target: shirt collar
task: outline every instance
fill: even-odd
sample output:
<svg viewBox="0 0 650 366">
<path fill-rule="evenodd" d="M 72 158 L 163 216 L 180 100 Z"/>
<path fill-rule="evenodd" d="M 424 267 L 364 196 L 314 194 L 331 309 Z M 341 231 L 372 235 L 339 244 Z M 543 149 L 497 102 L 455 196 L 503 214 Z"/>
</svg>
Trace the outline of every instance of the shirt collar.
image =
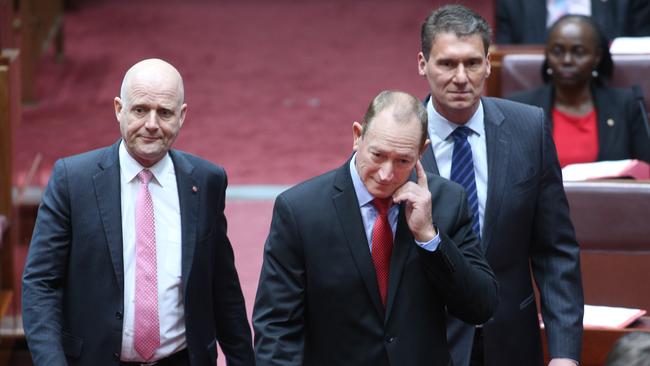
<svg viewBox="0 0 650 366">
<path fill-rule="evenodd" d="M 121 173 L 128 183 L 129 182 L 136 178 L 137 174 L 145 168 L 132 157 L 127 151 L 123 140 L 121 140 L 119 148 L 119 164 Z M 164 157 L 152 166 L 146 169 L 151 170 L 155 182 L 161 186 L 163 186 L 163 182 L 162 178 L 172 166 L 172 162 L 168 152 Z"/>
<path fill-rule="evenodd" d="M 368 191 L 362 181 L 359 175 L 355 165 L 356 157 L 356 151 L 350 161 L 349 167 L 352 180 L 355 190 L 356 195 L 359 203 L 359 207 L 362 207 L 366 205 L 371 202 L 374 198 Z"/>
<path fill-rule="evenodd" d="M 428 119 L 430 124 L 430 128 L 429 130 L 436 134 L 441 140 L 446 140 L 456 128 L 462 126 L 449 121 L 437 112 L 434 107 L 432 101 L 432 97 L 430 97 L 427 106 Z M 485 130 L 484 125 L 484 112 L 481 100 L 479 98 L 479 106 L 473 115 L 464 126 L 468 127 L 475 133 L 480 136 L 484 134 Z"/>
</svg>

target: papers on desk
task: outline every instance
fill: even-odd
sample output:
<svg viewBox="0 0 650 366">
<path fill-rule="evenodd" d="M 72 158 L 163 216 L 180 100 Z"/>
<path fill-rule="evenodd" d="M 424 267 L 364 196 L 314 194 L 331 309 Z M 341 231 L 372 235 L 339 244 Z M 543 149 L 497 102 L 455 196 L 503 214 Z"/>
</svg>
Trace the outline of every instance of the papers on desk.
<svg viewBox="0 0 650 366">
<path fill-rule="evenodd" d="M 650 37 L 616 37 L 612 42 L 610 48 L 610 52 L 613 54 L 645 54 L 650 53 Z"/>
<path fill-rule="evenodd" d="M 622 329 L 632 324 L 632 323 L 646 314 L 646 310 L 619 307 L 584 305 L 584 312 L 583 325 L 585 329 Z M 544 324 L 540 313 L 539 315 L 540 328 L 544 328 Z"/>
<path fill-rule="evenodd" d="M 625 328 L 631 324 L 636 320 L 646 314 L 646 310 L 626 308 L 617 307 L 601 306 L 585 305 L 585 309 L 583 323 L 584 327 L 592 329 L 610 328 L 620 329 Z"/>
<path fill-rule="evenodd" d="M 562 169 L 563 181 L 580 181 L 597 179 L 618 178 L 645 179 L 650 179 L 650 165 L 642 161 L 634 159 L 624 159 L 626 160 L 604 161 L 590 163 L 572 164 L 566 166 Z"/>
</svg>

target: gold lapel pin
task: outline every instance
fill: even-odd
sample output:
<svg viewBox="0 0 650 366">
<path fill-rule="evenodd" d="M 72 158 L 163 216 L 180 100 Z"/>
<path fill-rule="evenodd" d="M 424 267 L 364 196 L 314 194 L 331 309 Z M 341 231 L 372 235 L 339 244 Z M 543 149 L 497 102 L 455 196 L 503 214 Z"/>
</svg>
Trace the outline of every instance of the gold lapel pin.
<svg viewBox="0 0 650 366">
<path fill-rule="evenodd" d="M 613 127 L 615 123 L 615 121 L 611 118 L 609 118 L 606 122 L 609 127 Z"/>
</svg>

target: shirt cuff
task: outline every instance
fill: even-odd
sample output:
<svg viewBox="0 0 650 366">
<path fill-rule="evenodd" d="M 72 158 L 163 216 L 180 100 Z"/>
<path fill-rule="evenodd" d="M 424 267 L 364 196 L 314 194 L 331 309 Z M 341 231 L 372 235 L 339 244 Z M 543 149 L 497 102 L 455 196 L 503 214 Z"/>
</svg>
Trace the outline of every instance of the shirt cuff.
<svg viewBox="0 0 650 366">
<path fill-rule="evenodd" d="M 439 245 L 441 241 L 439 234 L 440 233 L 436 233 L 436 236 L 431 240 L 427 242 L 420 242 L 416 240 L 415 239 L 416 244 L 425 250 L 431 252 L 433 252 L 437 250 Z"/>
</svg>

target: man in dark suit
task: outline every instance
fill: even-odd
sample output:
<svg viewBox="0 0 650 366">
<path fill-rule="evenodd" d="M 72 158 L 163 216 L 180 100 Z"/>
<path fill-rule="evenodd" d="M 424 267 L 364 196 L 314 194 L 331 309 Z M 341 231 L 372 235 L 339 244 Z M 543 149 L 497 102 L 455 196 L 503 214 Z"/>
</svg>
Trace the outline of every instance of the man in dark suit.
<svg viewBox="0 0 650 366">
<path fill-rule="evenodd" d="M 449 365 L 451 361 L 445 335 L 445 309 L 467 322 L 477 324 L 487 320 L 496 306 L 497 286 L 491 271 L 480 253 L 478 237 L 472 232 L 465 195 L 461 187 L 439 177 L 426 175 L 418 159 L 428 144 L 426 111 L 418 99 L 405 93 L 386 91 L 379 94 L 370 105 L 362 123 L 353 122 L 354 148 L 355 154 L 339 168 L 300 184 L 282 193 L 276 200 L 270 231 L 265 245 L 264 260 L 253 315 L 257 365 L 344 365 L 367 366 L 410 365 Z"/>
<path fill-rule="evenodd" d="M 557 15 L 549 21 L 548 0 L 497 0 L 496 9 L 496 44 L 546 44 L 549 26 L 557 19 Z M 618 0 L 612 1 L 592 0 L 584 15 L 590 15 L 602 30 L 605 36 L 610 40 L 617 37 L 637 37 L 650 35 L 650 2 L 646 0 Z"/>
<path fill-rule="evenodd" d="M 187 110 L 181 76 L 173 66 L 159 59 L 147 59 L 136 64 L 125 74 L 120 95 L 113 102 L 123 138 L 114 145 L 57 161 L 40 206 L 23 277 L 23 320 L 27 342 L 36 365 L 127 365 L 146 364 L 167 365 L 216 365 L 218 341 L 230 365 L 254 365 L 251 336 L 230 242 L 227 237 L 224 203 L 227 180 L 223 169 L 195 156 L 170 149 L 183 123 Z"/>
<path fill-rule="evenodd" d="M 581 349 L 583 301 L 579 262 L 579 251 L 569 213 L 554 145 L 541 109 L 500 99 L 481 97 L 485 82 L 490 73 L 489 54 L 490 29 L 486 21 L 470 9 L 458 5 L 443 7 L 433 12 L 422 24 L 422 50 L 418 55 L 419 73 L 427 79 L 431 92 L 425 103 L 428 114 L 431 147 L 424 152 L 422 162 L 425 170 L 449 178 L 454 178 L 457 149 L 468 142 L 473 173 L 471 179 L 460 182 L 467 190 L 475 227 L 482 240 L 482 249 L 499 282 L 499 305 L 493 317 L 480 328 L 450 317 L 448 333 L 455 365 L 465 366 L 470 365 L 539 365 L 543 363 L 538 316 L 532 282 L 537 284 L 552 365 L 574 365 L 579 361 Z M 457 130 L 464 131 L 463 138 L 458 138 Z"/>
</svg>

